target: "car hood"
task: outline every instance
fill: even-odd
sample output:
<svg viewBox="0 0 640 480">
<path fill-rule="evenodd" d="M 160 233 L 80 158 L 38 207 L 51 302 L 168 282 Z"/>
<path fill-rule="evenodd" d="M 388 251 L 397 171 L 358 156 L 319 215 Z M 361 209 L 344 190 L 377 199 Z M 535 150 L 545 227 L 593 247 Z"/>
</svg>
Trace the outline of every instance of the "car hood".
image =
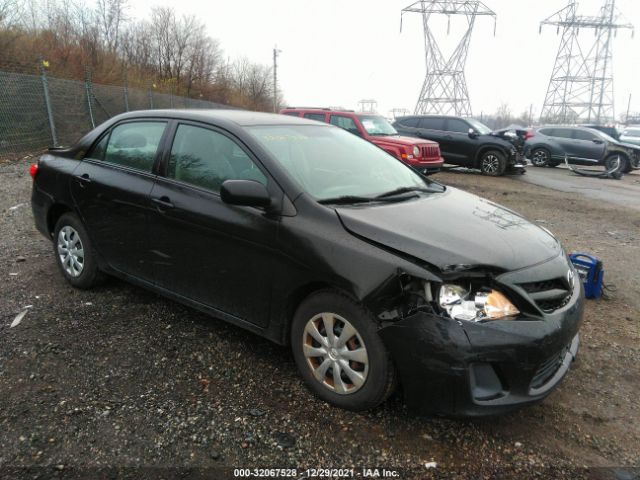
<svg viewBox="0 0 640 480">
<path fill-rule="evenodd" d="M 404 146 L 423 145 L 435 145 L 438 143 L 433 141 L 409 137 L 401 136 L 371 136 L 372 141 L 377 144 L 400 145 Z"/>
<path fill-rule="evenodd" d="M 338 207 L 337 212 L 345 228 L 351 233 L 374 243 L 414 257 L 445 271 L 465 270 L 481 266 L 510 271 L 537 264 L 556 257 L 563 251 L 557 240 L 545 230 L 529 222 L 514 212 L 489 201 L 454 188 L 448 188 L 444 193 L 436 193 L 416 199 L 397 203 L 347 207 Z"/>
</svg>

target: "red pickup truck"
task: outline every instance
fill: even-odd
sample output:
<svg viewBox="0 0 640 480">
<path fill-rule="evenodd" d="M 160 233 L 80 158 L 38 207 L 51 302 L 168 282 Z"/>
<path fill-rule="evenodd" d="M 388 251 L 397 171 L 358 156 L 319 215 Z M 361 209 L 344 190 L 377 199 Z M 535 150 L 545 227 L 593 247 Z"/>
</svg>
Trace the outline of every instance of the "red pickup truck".
<svg viewBox="0 0 640 480">
<path fill-rule="evenodd" d="M 439 171 L 443 164 L 443 160 L 438 143 L 432 141 L 400 136 L 393 126 L 384 117 L 375 114 L 361 113 L 356 113 L 352 111 L 315 108 L 285 108 L 279 113 L 287 115 L 325 122 L 342 128 L 371 142 L 402 161 L 424 173 L 433 173 Z"/>
</svg>

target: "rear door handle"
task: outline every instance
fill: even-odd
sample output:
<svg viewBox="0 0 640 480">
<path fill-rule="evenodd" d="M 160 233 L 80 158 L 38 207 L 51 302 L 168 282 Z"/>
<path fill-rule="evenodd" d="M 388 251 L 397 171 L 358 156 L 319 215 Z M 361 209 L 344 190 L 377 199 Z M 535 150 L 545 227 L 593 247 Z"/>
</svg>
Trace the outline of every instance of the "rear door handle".
<svg viewBox="0 0 640 480">
<path fill-rule="evenodd" d="M 163 196 L 159 198 L 153 198 L 150 200 L 160 207 L 167 209 L 174 208 L 174 205 L 167 196 Z"/>
</svg>

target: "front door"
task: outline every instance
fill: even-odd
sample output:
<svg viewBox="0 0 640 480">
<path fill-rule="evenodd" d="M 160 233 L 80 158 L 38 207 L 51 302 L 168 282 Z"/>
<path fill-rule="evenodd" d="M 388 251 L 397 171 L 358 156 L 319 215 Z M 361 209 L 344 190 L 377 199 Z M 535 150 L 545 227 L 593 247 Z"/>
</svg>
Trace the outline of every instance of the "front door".
<svg viewBox="0 0 640 480">
<path fill-rule="evenodd" d="M 577 158 L 584 160 L 596 162 L 603 160 L 606 145 L 603 139 L 602 139 L 594 133 L 588 131 L 575 129 L 573 130 L 574 154 Z"/>
<path fill-rule="evenodd" d="M 149 281 L 153 279 L 153 269 L 149 261 L 147 245 L 148 213 L 151 207 L 149 196 L 155 180 L 153 169 L 158 150 L 167 122 L 145 120 L 118 124 L 102 137 L 74 171 L 71 181 L 71 191 L 78 210 L 96 248 L 108 264 L 117 271 Z"/>
<path fill-rule="evenodd" d="M 276 238 L 279 220 L 261 209 L 228 205 L 221 200 L 219 193 L 222 183 L 230 179 L 255 180 L 268 186 L 267 176 L 254 158 L 242 144 L 223 131 L 193 124 L 183 123 L 177 125 L 170 150 L 164 158 L 166 174 L 158 177 L 151 193 L 154 208 L 150 221 L 150 250 L 154 259 L 156 284 L 191 300 L 261 326 L 266 326 L 269 318 L 271 283 L 276 255 Z"/>
</svg>

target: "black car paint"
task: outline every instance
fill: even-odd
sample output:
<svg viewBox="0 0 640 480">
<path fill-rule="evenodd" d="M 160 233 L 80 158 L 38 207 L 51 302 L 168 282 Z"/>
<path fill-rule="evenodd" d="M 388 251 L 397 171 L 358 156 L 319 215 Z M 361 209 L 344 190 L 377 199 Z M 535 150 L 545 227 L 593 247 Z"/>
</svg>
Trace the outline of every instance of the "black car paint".
<svg viewBox="0 0 640 480">
<path fill-rule="evenodd" d="M 505 156 L 508 168 L 520 163 L 524 157 L 524 151 L 518 141 L 514 141 L 505 136 L 506 130 L 484 134 L 476 133 L 470 135 L 469 130 L 476 130 L 466 119 L 459 117 L 429 115 L 431 116 L 416 116 L 398 117 L 393 124 L 394 128 L 402 135 L 411 136 L 436 141 L 440 144 L 441 153 L 446 163 L 471 168 L 478 168 L 481 155 L 490 150 L 498 150 Z M 416 127 L 411 127 L 404 124 L 407 120 L 424 118 L 435 119 L 444 121 L 444 126 L 442 130 Z M 462 122 L 468 127 L 465 132 L 452 131 L 448 126 L 450 120 Z M 522 138 L 518 133 L 517 138 Z"/>
<path fill-rule="evenodd" d="M 518 284 L 565 276 L 570 266 L 559 244 L 551 235 L 500 206 L 448 187 L 445 194 L 428 194 L 389 205 L 325 206 L 308 196 L 244 128 L 248 125 L 308 123 L 304 120 L 246 112 L 153 111 L 129 113 L 114 118 L 84 137 L 74 148 L 52 150 L 41 158 L 33 188 L 32 205 L 37 229 L 51 239 L 56 217 L 65 211 L 77 211 L 86 222 L 81 196 L 105 183 L 106 189 L 93 192 L 99 211 L 105 214 L 97 229 L 87 228 L 93 241 L 108 228 L 114 230 L 96 244 L 100 267 L 111 274 L 174 299 L 284 345 L 289 344 L 289 324 L 296 307 L 308 294 L 330 286 L 361 302 L 379 321 L 381 335 L 397 364 L 408 403 L 426 412 L 459 415 L 481 415 L 506 411 L 522 403 L 537 402 L 549 393 L 533 395 L 523 390 L 537 364 L 574 339 L 581 318 L 583 294 L 578 286 L 566 305 L 551 314 L 543 312 Z M 224 204 L 219 196 L 163 177 L 170 136 L 178 122 L 195 122 L 221 130 L 241 143 L 267 177 L 272 206 L 268 208 L 241 207 Z M 470 277 L 486 279 L 488 285 L 499 286 L 523 312 L 519 319 L 478 325 L 452 321 L 436 311 L 409 310 L 412 278 L 435 283 Z M 170 121 L 151 173 L 133 181 L 127 168 L 107 165 L 102 173 L 92 170 L 96 161 L 82 160 L 101 134 L 122 121 L 153 118 Z M 500 370 L 506 394 L 489 405 L 473 398 L 471 383 L 474 363 L 493 362 Z M 177 264 L 184 244 L 195 249 L 195 259 L 183 267 Z M 132 231 L 137 234 L 134 259 L 122 250 Z M 123 267 L 114 254 L 137 265 Z M 210 294 L 212 283 L 226 297 Z M 90 184 L 77 178 L 89 172 Z M 150 195 L 133 195 L 138 187 Z M 171 207 L 152 202 L 164 198 Z M 549 384 L 549 391 L 560 381 L 560 377 Z"/>
</svg>

